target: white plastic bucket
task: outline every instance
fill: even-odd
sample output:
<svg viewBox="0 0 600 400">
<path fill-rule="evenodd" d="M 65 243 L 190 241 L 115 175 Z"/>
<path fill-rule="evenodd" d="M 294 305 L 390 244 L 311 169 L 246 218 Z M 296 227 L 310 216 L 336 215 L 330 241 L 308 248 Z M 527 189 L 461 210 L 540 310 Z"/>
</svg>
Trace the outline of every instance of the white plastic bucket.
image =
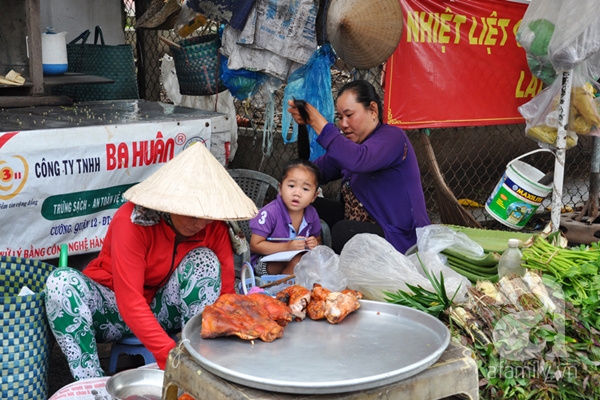
<svg viewBox="0 0 600 400">
<path fill-rule="evenodd" d="M 519 159 L 537 152 L 544 151 L 553 153 L 550 149 L 538 149 L 522 155 L 508 163 L 506 171 L 488 199 L 485 206 L 486 211 L 496 220 L 509 227 L 518 230 L 522 229 L 536 211 L 539 206 L 547 195 L 552 191 L 552 186 L 544 185 L 537 182 L 546 174 Z"/>
</svg>

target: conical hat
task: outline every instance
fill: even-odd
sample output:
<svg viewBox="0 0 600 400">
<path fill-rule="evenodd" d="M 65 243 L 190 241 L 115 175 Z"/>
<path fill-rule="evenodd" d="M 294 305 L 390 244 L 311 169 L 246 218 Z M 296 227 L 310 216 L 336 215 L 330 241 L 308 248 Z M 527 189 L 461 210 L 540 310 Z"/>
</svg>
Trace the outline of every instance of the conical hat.
<svg viewBox="0 0 600 400">
<path fill-rule="evenodd" d="M 187 216 L 217 220 L 237 220 L 250 219 L 258 213 L 253 201 L 246 195 L 229 174 L 204 145 L 200 144 L 195 144 L 180 153 L 143 181 L 127 190 L 124 194 L 125 198 L 134 203 L 154 210 Z"/>
<path fill-rule="evenodd" d="M 332 0 L 327 11 L 326 33 L 328 39 L 336 53 L 344 62 L 357 69 L 369 69 L 379 66 L 391 56 L 399 44 L 403 27 L 402 10 L 399 0 Z"/>
</svg>

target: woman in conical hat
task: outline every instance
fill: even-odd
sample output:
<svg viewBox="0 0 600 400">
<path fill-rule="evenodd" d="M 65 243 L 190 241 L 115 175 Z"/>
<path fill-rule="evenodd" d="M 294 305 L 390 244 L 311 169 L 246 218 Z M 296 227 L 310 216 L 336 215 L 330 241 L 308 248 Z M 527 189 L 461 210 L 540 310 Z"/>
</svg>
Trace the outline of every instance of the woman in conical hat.
<svg viewBox="0 0 600 400">
<path fill-rule="evenodd" d="M 129 189 L 124 195 L 128 201 L 117 210 L 110 224 L 100 254 L 82 272 L 68 267 L 57 268 L 47 279 L 45 300 L 51 329 L 68 361 L 73 377 L 77 380 L 104 375 L 97 352 L 96 342 L 112 342 L 134 334 L 154 356 L 160 369 L 164 369 L 169 351 L 177 345 L 169 335 L 178 332 L 187 321 L 217 299 L 221 293 L 234 293 L 233 252 L 225 220 L 251 219 L 257 212 L 255 205 L 243 192 L 227 172 L 202 144 L 196 144 L 183 151 L 145 180 Z"/>
</svg>

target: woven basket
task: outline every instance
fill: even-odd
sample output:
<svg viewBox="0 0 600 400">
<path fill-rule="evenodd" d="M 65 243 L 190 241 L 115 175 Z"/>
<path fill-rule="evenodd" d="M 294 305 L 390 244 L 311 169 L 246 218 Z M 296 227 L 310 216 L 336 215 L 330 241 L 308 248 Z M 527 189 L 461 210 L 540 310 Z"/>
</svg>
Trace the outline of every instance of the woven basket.
<svg viewBox="0 0 600 400">
<path fill-rule="evenodd" d="M 170 48 L 173 55 L 181 95 L 192 95 L 197 96 L 212 95 L 217 93 L 226 89 L 220 78 L 219 67 L 219 56 L 218 51 L 220 47 L 220 40 L 217 34 L 198 36 L 183 40 L 178 43 L 180 47 L 172 46 Z"/>
<path fill-rule="evenodd" d="M 68 72 L 82 73 L 94 76 L 99 76 L 114 80 L 113 84 L 99 84 L 59 86 L 53 89 L 53 94 L 60 94 L 70 96 L 75 102 L 128 99 L 139 99 L 136 69 L 133 50 L 131 44 L 115 45 L 105 45 L 101 28 L 96 26 L 94 44 L 86 43 L 89 33 L 89 29 L 67 45 Z M 81 39 L 83 43 L 76 43 Z M 100 37 L 100 43 L 97 42 Z"/>
<path fill-rule="evenodd" d="M 0 257 L 0 279 L 1 285 L 0 308 L 2 315 L 2 327 L 0 331 L 0 366 L 1 370 L 0 383 L 0 399 L 47 399 L 48 385 L 47 377 L 50 348 L 50 338 L 44 303 L 44 288 L 46 279 L 50 272 L 57 267 L 40 261 L 22 258 L 8 257 Z M 16 296 L 24 285 L 35 293 L 27 296 Z"/>
</svg>

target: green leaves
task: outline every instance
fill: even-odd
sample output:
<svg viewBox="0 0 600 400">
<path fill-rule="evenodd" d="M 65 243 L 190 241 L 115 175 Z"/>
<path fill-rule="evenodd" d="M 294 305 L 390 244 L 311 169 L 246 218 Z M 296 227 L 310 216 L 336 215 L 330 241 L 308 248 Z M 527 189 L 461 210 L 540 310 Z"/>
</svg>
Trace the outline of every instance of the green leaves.
<svg viewBox="0 0 600 400">
<path fill-rule="evenodd" d="M 460 288 L 460 284 L 451 299 L 447 297 L 443 274 L 440 272 L 439 279 L 425 267 L 417 252 L 417 257 L 428 279 L 434 288 L 434 293 L 419 286 L 411 285 L 407 283 L 406 285 L 412 293 L 408 293 L 399 289 L 396 293 L 384 292 L 385 300 L 390 303 L 408 306 L 427 313 L 437 318 L 449 307 L 451 306 Z"/>
</svg>

